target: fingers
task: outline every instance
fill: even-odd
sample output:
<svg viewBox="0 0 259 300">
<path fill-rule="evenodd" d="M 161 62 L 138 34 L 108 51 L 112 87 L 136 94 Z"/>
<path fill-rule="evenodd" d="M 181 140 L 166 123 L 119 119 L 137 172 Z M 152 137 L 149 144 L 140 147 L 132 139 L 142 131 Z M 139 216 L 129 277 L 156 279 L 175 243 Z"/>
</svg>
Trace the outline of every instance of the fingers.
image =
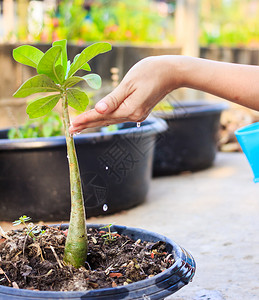
<svg viewBox="0 0 259 300">
<path fill-rule="evenodd" d="M 109 94 L 102 99 L 95 105 L 95 109 L 98 113 L 103 114 L 107 114 L 112 112 L 116 110 L 130 94 L 130 93 L 125 92 L 128 90 L 124 86 L 122 82 L 120 85 Z"/>
<path fill-rule="evenodd" d="M 104 115 L 99 113 L 94 109 L 91 110 L 83 113 L 75 118 L 75 119 L 72 123 L 69 129 L 70 134 L 75 134 L 73 133 L 79 132 L 86 128 L 91 128 L 105 126 L 112 124 L 120 123 L 126 121 L 126 117 L 119 115 L 115 117 L 113 113 Z"/>
<path fill-rule="evenodd" d="M 110 110 L 108 105 L 106 104 L 105 100 L 101 100 L 103 101 L 99 101 L 95 106 L 96 111 L 100 113 L 104 113 Z"/>
<path fill-rule="evenodd" d="M 70 134 L 72 134 L 80 131 L 86 128 L 86 123 L 90 122 L 94 120 L 96 121 L 100 121 L 103 117 L 101 114 L 97 113 L 97 111 L 93 109 L 92 110 L 85 112 L 76 117 L 74 121 L 72 123 L 69 129 Z"/>
<path fill-rule="evenodd" d="M 95 109 L 83 113 L 75 118 L 69 129 L 71 135 L 72 134 L 82 130 L 86 128 L 90 128 L 100 126 L 106 126 L 110 124 L 118 123 L 124 120 L 123 116 L 108 116 L 112 113 L 117 110 L 126 98 L 125 89 L 120 87 L 120 84 L 115 90 L 106 96 L 102 99 L 95 105 Z M 109 124 L 108 120 L 112 120 Z"/>
</svg>

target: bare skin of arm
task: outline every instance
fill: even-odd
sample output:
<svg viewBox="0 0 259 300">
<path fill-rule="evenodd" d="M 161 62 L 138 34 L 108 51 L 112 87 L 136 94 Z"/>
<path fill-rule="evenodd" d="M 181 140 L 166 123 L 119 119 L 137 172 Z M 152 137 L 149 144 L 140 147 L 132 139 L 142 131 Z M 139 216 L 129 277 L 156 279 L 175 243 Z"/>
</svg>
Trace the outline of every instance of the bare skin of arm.
<svg viewBox="0 0 259 300">
<path fill-rule="evenodd" d="M 259 67 L 257 66 L 234 64 L 184 56 L 157 56 L 145 58 L 139 62 L 130 69 L 116 89 L 99 101 L 92 110 L 83 113 L 75 118 L 70 128 L 70 133 L 74 133 L 87 128 L 110 125 L 127 121 L 141 122 L 147 117 L 157 103 L 165 97 L 165 95 L 181 87 L 186 87 L 203 91 L 256 110 L 259 110 Z"/>
</svg>

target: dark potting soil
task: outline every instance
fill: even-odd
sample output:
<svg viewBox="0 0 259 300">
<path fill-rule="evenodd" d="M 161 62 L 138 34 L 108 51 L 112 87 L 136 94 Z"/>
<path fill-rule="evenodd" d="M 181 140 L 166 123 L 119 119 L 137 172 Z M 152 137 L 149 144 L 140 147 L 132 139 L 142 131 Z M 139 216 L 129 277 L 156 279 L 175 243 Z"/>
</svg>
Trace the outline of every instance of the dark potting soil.
<svg viewBox="0 0 259 300">
<path fill-rule="evenodd" d="M 121 285 L 126 285 L 155 275 L 170 267 L 174 262 L 172 255 L 166 252 L 165 243 L 161 241 L 153 243 L 138 240 L 134 241 L 125 236 L 113 233 L 109 236 L 104 236 L 107 232 L 102 230 L 98 231 L 92 228 L 88 229 L 88 237 L 89 245 L 87 261 L 84 267 L 77 269 L 69 265 L 65 265 L 63 261 L 63 254 L 67 232 L 54 227 L 38 226 L 34 231 L 34 238 L 29 235 L 27 229 L 8 232 L 5 237 L 0 237 L 0 285 L 10 286 L 15 288 L 37 290 L 60 291 L 78 291 L 114 287 Z M 41 230 L 45 230 L 42 234 Z"/>
</svg>

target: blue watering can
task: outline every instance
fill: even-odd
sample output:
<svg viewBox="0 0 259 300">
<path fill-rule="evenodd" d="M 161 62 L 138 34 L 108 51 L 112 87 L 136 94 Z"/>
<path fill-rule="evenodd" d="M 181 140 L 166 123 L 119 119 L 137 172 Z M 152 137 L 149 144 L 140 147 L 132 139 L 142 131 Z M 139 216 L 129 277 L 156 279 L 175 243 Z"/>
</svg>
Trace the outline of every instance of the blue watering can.
<svg viewBox="0 0 259 300">
<path fill-rule="evenodd" d="M 253 172 L 254 176 L 254 182 L 259 182 L 259 122 L 257 122 L 241 128 L 235 131 L 235 134 L 240 145 L 249 162 Z"/>
</svg>

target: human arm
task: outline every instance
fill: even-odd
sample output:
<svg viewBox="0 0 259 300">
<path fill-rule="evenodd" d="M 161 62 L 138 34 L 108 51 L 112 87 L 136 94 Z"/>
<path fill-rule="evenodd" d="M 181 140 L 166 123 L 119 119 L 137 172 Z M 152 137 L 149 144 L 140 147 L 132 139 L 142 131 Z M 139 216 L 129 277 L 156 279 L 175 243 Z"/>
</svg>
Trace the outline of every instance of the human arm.
<svg viewBox="0 0 259 300">
<path fill-rule="evenodd" d="M 204 91 L 259 111 L 259 67 L 257 66 L 234 64 L 184 56 L 169 56 L 158 56 L 145 58 L 132 67 L 120 83 L 117 88 L 98 102 L 95 108 L 78 116 L 73 122 L 73 126 L 70 127 L 70 133 L 80 131 L 87 127 L 93 127 L 102 126 L 129 121 L 141 122 L 147 117 L 154 107 L 165 95 L 174 90 L 181 87 L 186 87 Z"/>
</svg>

